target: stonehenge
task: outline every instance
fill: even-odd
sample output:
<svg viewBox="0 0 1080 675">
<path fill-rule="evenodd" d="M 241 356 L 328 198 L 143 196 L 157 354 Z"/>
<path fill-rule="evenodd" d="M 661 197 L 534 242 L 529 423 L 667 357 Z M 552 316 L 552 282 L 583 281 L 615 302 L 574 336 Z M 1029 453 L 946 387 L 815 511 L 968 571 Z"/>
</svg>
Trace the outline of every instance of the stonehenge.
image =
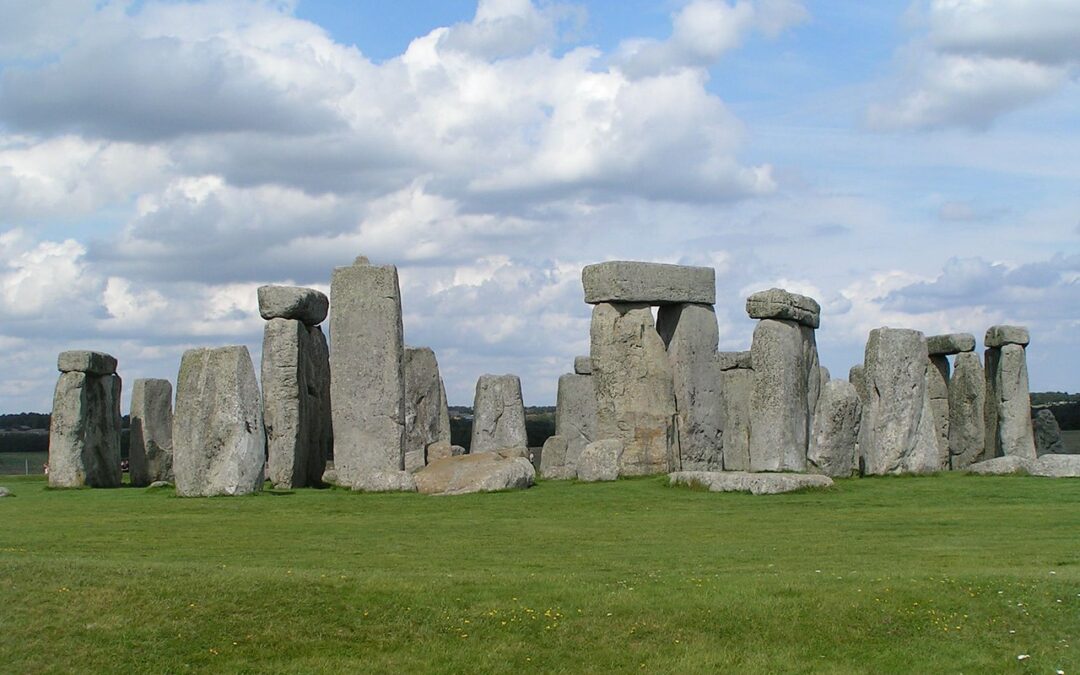
<svg viewBox="0 0 1080 675">
<path fill-rule="evenodd" d="M 442 441 L 449 443 L 449 417 L 443 382 L 440 376 L 438 361 L 432 349 L 425 347 L 416 348 L 406 347 L 404 355 L 405 391 L 405 462 L 413 468 L 425 466 L 427 460 L 427 450 L 432 444 Z"/>
<path fill-rule="evenodd" d="M 576 476 L 578 460 L 584 447 L 597 438 L 597 400 L 593 383 L 590 357 L 576 357 L 574 364 L 575 373 L 562 374 L 558 381 L 556 405 L 555 434 L 545 442 L 541 458 L 541 474 L 546 478 L 572 478 Z"/>
<path fill-rule="evenodd" d="M 130 411 L 130 442 L 129 449 L 130 481 L 133 486 L 146 486 L 159 481 L 173 482 L 172 458 L 173 453 L 172 432 L 173 417 L 172 404 L 172 385 L 168 379 L 136 379 L 133 384 Z"/>
<path fill-rule="evenodd" d="M 1019 326 L 999 325 L 988 328 L 984 339 L 986 392 L 985 413 L 985 425 L 986 459 L 1007 455 L 1013 455 L 1031 459 L 1036 457 L 1035 441 L 1030 414 L 1030 400 L 1026 360 L 1026 346 L 1030 340 L 1027 329 Z"/>
<path fill-rule="evenodd" d="M 754 372 L 752 368 L 752 354 L 748 351 L 742 352 L 721 352 L 716 356 L 720 373 L 724 426 L 723 439 L 723 469 L 729 471 L 750 471 L 750 432 L 751 428 L 750 401 L 754 383 Z"/>
<path fill-rule="evenodd" d="M 842 380 L 828 381 L 823 387 L 814 419 L 807 456 L 808 470 L 832 477 L 848 477 L 858 469 L 857 452 L 857 440 L 861 422 L 862 402 L 853 384 Z"/>
<path fill-rule="evenodd" d="M 516 447 L 528 447 L 527 439 L 524 408 L 520 380 L 516 375 L 482 375 L 478 380 L 476 387 L 473 411 L 473 424 L 469 452 L 473 454 L 496 451 Z"/>
<path fill-rule="evenodd" d="M 1065 454 L 1066 450 L 1062 440 L 1061 430 L 1056 418 L 1050 410 L 1043 408 L 1038 411 L 1033 419 L 1034 434 L 1037 454 L 1039 456 L 1050 454 Z"/>
<path fill-rule="evenodd" d="M 949 468 L 956 470 L 965 468 L 983 458 L 985 450 L 985 427 L 983 416 L 986 404 L 986 384 L 983 367 L 977 354 L 973 350 L 956 354 L 954 370 L 949 383 Z"/>
<path fill-rule="evenodd" d="M 49 465 L 48 480 L 50 487 L 118 487 L 122 482 L 120 443 L 121 419 L 120 411 L 121 379 L 116 373 L 117 360 L 101 351 L 63 351 L 58 358 L 58 369 L 61 373 L 55 388 L 49 437 Z"/>
</svg>

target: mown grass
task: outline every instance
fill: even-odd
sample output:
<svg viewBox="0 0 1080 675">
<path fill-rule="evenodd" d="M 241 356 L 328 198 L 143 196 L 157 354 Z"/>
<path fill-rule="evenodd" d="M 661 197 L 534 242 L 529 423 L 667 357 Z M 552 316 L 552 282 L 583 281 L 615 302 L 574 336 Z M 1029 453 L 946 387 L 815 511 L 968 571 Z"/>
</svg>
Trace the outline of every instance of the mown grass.
<svg viewBox="0 0 1080 675">
<path fill-rule="evenodd" d="M 16 497 L 0 500 L 0 664 L 5 672 L 343 672 L 1052 672 L 1080 668 L 1080 480 L 946 475 L 933 477 L 846 480 L 831 489 L 776 496 L 724 495 L 668 487 L 661 477 L 592 485 L 547 481 L 529 491 L 444 498 L 308 490 L 237 498 L 179 499 L 169 490 L 48 490 L 41 479 L 5 478 Z"/>
</svg>

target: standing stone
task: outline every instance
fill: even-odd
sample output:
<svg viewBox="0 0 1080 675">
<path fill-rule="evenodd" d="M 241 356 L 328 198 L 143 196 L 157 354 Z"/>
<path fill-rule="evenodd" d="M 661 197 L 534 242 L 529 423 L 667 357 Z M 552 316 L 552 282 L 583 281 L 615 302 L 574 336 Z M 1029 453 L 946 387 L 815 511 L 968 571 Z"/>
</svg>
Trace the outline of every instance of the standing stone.
<svg viewBox="0 0 1080 675">
<path fill-rule="evenodd" d="M 591 328 L 591 357 L 597 405 L 597 439 L 619 439 L 624 447 L 618 458 L 620 475 L 648 475 L 668 472 L 673 463 L 672 452 L 675 441 L 675 404 L 672 369 L 663 342 L 655 328 L 649 304 L 601 303 L 594 306 Z"/>
<path fill-rule="evenodd" d="M 986 405 L 986 384 L 982 365 L 977 354 L 973 352 L 964 352 L 956 355 L 954 371 L 949 383 L 949 436 L 950 468 L 954 470 L 964 469 L 984 458 L 985 437 L 984 412 Z"/>
<path fill-rule="evenodd" d="M 854 387 L 864 405 L 865 405 L 868 399 L 868 395 L 866 387 L 865 372 L 863 364 L 856 364 L 850 368 L 848 380 Z"/>
<path fill-rule="evenodd" d="M 981 462 L 1002 456 L 998 432 L 999 416 L 998 372 L 1000 365 L 1000 348 L 987 348 L 984 352 L 984 372 L 985 390 L 984 413 L 984 436 L 985 448 L 980 458 Z"/>
<path fill-rule="evenodd" d="M 820 389 L 820 375 L 813 329 L 790 320 L 762 319 L 755 329 L 752 343 L 754 386 L 750 402 L 751 425 L 750 446 L 751 471 L 804 471 L 813 411 Z"/>
<path fill-rule="evenodd" d="M 616 480 L 622 471 L 624 464 L 621 459 L 624 448 L 622 441 L 615 439 L 602 439 L 589 444 L 582 452 L 579 462 L 577 476 L 578 480 L 587 482 L 608 481 Z"/>
<path fill-rule="evenodd" d="M 576 465 L 569 465 L 566 457 L 568 446 L 567 439 L 557 434 L 547 438 L 542 448 L 540 466 L 539 470 L 542 476 L 549 479 L 566 479 L 576 477 L 577 470 Z"/>
<path fill-rule="evenodd" d="M 520 380 L 516 375 L 482 375 L 477 381 L 473 412 L 474 416 L 469 454 L 488 452 L 517 447 L 527 447 L 527 438 Z"/>
<path fill-rule="evenodd" d="M 1036 413 L 1033 421 L 1036 449 L 1038 455 L 1051 454 L 1068 454 L 1063 442 L 1060 427 L 1054 415 L 1050 410 L 1043 408 Z"/>
<path fill-rule="evenodd" d="M 868 403 L 863 409 L 859 441 L 865 472 L 872 475 L 933 472 L 940 468 L 940 464 L 934 419 L 927 382 L 928 355 L 925 338 L 921 332 L 907 329 L 880 328 L 872 330 L 866 346 L 864 362 Z"/>
<path fill-rule="evenodd" d="M 725 471 L 749 471 L 751 466 L 750 451 L 751 418 L 750 411 L 750 401 L 754 385 L 754 372 L 751 367 L 750 352 L 738 352 L 739 358 L 732 358 L 723 353 L 718 354 L 718 360 L 721 370 L 720 375 L 724 406 L 723 463 Z"/>
<path fill-rule="evenodd" d="M 854 386 L 847 381 L 838 380 L 825 383 L 818 404 L 807 458 L 810 470 L 832 477 L 849 477 L 857 468 L 856 444 L 861 420 L 862 403 Z"/>
<path fill-rule="evenodd" d="M 439 367 L 435 354 L 430 348 L 406 348 L 404 356 L 405 388 L 405 437 L 407 464 L 409 452 L 416 453 L 424 459 L 426 448 L 431 444 L 441 440 L 441 428 L 444 405 Z M 425 462 L 421 459 L 420 467 Z"/>
<path fill-rule="evenodd" d="M 439 442 L 449 445 L 451 442 L 451 429 L 447 395 L 446 394 L 445 383 L 442 377 L 439 378 L 440 394 L 439 419 L 438 433 L 437 436 Z"/>
<path fill-rule="evenodd" d="M 330 385 L 328 353 L 325 338 L 319 326 L 309 326 L 298 320 L 272 317 L 265 325 L 261 369 L 262 390 L 267 441 L 269 478 L 275 488 L 284 489 L 320 485 L 332 444 L 332 425 L 329 396 Z"/>
<path fill-rule="evenodd" d="M 172 458 L 173 454 L 172 431 L 173 418 L 172 405 L 172 387 L 170 381 L 163 379 L 137 379 L 133 382 L 130 415 L 129 453 L 130 479 L 132 486 L 147 486 L 158 481 L 173 482 Z"/>
<path fill-rule="evenodd" d="M 60 353 L 57 366 L 61 373 L 55 389 L 49 440 L 49 487 L 118 487 L 122 481 L 120 449 L 121 418 L 120 413 L 121 379 L 115 374 L 116 360 L 112 356 L 98 352 L 77 351 Z"/>
<path fill-rule="evenodd" d="M 563 374 L 560 378 L 558 384 L 555 429 L 555 434 L 564 439 L 567 447 L 563 457 L 563 464 L 568 477 L 572 477 L 576 469 L 578 459 L 585 446 L 597 439 L 597 402 L 592 375 Z M 558 464 L 555 457 L 550 459 L 543 453 L 543 464 L 554 470 Z"/>
<path fill-rule="evenodd" d="M 229 346 L 220 348 L 200 348 L 188 350 L 183 355 L 177 380 L 176 401 L 173 430 L 174 456 L 173 463 L 177 495 L 184 496 L 240 495 L 262 490 L 266 448 L 259 389 L 249 352 L 245 346 Z"/>
<path fill-rule="evenodd" d="M 667 352 L 671 363 L 677 415 L 676 419 L 679 451 L 673 469 L 691 471 L 715 471 L 723 469 L 723 402 L 717 357 L 718 327 L 714 310 L 711 306 L 698 304 L 675 304 L 660 307 L 658 314 L 657 330 L 667 347 Z"/>
<path fill-rule="evenodd" d="M 931 355 L 929 359 L 929 365 L 927 369 L 928 387 L 935 424 L 937 443 L 939 451 L 940 468 L 949 468 L 949 395 L 950 365 L 947 357 L 943 355 Z"/>
<path fill-rule="evenodd" d="M 996 375 L 995 392 L 998 397 L 998 445 L 1003 455 L 1014 455 L 1027 458 L 1035 458 L 1036 454 L 1030 409 L 1030 400 L 1025 349 L 1022 345 L 1009 343 L 1000 347 L 1000 358 Z"/>
<path fill-rule="evenodd" d="M 397 269 L 393 265 L 371 266 L 361 257 L 353 266 L 335 268 L 331 284 L 331 395 L 334 436 L 334 457 L 339 483 L 349 485 L 357 484 L 365 473 L 403 471 L 405 439 L 405 388 L 403 362 L 404 354 L 401 303 Z"/>
</svg>

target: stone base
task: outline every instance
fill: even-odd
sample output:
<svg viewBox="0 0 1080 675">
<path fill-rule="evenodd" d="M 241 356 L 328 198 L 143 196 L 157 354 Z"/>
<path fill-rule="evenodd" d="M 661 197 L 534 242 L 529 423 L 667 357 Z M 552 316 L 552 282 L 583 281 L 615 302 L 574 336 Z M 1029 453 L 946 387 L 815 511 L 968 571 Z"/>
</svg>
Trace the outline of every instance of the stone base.
<svg viewBox="0 0 1080 675">
<path fill-rule="evenodd" d="M 821 475 L 786 473 L 718 472 L 705 472 L 691 471 L 669 473 L 670 486 L 681 485 L 685 486 L 700 485 L 706 486 L 710 492 L 747 492 L 757 495 L 790 492 L 806 488 L 822 488 L 832 486 L 833 482 L 829 477 Z"/>
<path fill-rule="evenodd" d="M 1029 475 L 1033 476 L 1063 478 L 1067 477 L 1080 478 L 1080 455 L 1048 455 L 1035 459 L 1031 459 L 1018 456 L 1005 456 L 973 464 L 966 470 L 970 473 L 980 475 Z"/>
</svg>

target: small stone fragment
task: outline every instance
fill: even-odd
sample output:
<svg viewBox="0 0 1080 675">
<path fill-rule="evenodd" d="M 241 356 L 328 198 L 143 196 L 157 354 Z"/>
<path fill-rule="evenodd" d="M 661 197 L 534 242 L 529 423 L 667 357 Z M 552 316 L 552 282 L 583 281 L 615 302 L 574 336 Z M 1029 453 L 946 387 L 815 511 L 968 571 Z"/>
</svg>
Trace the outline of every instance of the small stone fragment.
<svg viewBox="0 0 1080 675">
<path fill-rule="evenodd" d="M 325 294 L 315 289 L 290 286 L 266 285 L 258 288 L 257 292 L 260 314 L 263 319 L 269 320 L 277 318 L 300 321 L 309 326 L 316 326 L 326 319 L 329 307 L 329 299 Z"/>
<path fill-rule="evenodd" d="M 577 356 L 574 361 L 574 373 L 580 375 L 592 375 L 592 367 L 591 358 L 588 356 Z"/>
</svg>

